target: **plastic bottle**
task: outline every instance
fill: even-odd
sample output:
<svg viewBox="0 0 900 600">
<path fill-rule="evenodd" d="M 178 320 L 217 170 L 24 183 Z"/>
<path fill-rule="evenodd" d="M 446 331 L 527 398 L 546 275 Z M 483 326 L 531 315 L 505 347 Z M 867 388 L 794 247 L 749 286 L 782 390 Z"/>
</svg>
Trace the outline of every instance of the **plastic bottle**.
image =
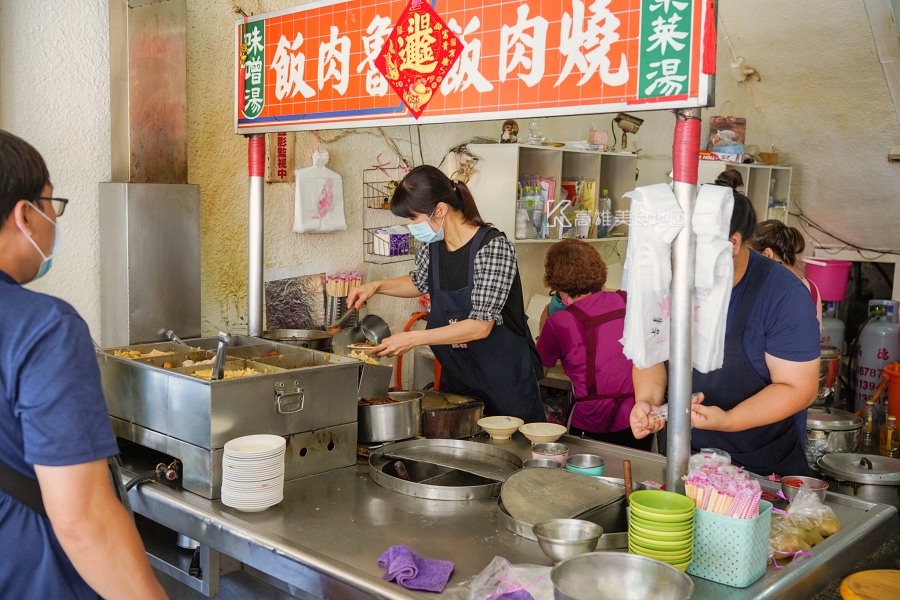
<svg viewBox="0 0 900 600">
<path fill-rule="evenodd" d="M 599 200 L 597 209 L 601 217 L 601 223 L 597 227 L 597 238 L 599 239 L 608 237 L 609 231 L 609 226 L 602 224 L 604 213 L 607 217 L 607 219 L 612 219 L 607 215 L 611 215 L 611 199 L 609 196 L 609 192 L 607 189 L 603 189 Z"/>
<path fill-rule="evenodd" d="M 864 425 L 862 431 L 859 453 L 863 454 L 880 454 L 880 416 L 878 411 L 874 404 L 874 400 L 870 399 L 864 409 L 860 413 Z"/>
<path fill-rule="evenodd" d="M 543 213 L 543 200 L 536 188 L 533 188 L 534 192 L 534 211 L 532 215 L 532 221 L 534 229 L 534 234 L 532 237 L 537 238 L 541 238 Z"/>
<path fill-rule="evenodd" d="M 886 424 L 881 431 L 880 454 L 887 457 L 900 458 L 900 432 L 898 432 L 895 415 L 888 415 Z"/>
</svg>

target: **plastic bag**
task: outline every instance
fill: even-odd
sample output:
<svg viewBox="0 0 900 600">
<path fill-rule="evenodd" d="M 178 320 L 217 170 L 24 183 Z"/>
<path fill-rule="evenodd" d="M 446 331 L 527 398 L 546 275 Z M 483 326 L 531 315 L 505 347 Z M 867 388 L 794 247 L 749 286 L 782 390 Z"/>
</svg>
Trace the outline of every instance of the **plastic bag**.
<svg viewBox="0 0 900 600">
<path fill-rule="evenodd" d="M 777 559 L 791 557 L 795 559 L 802 554 L 808 554 L 809 550 L 827 537 L 840 530 L 841 526 L 832 509 L 821 502 L 815 492 L 805 485 L 800 489 L 785 513 L 773 515 L 770 530 L 769 558 Z"/>
<path fill-rule="evenodd" d="M 313 166 L 295 171 L 296 182 L 294 232 L 301 233 L 326 233 L 346 230 L 341 176 L 326 167 L 329 157 L 326 151 L 318 150 L 313 153 Z"/>
<path fill-rule="evenodd" d="M 735 162 L 740 162 L 743 157 L 746 132 L 746 118 L 732 116 L 733 112 L 728 115 L 724 114 L 727 105 L 731 104 L 733 109 L 733 102 L 727 100 L 722 108 L 722 115 L 710 117 L 710 135 L 708 151 L 718 154 L 723 154 L 732 157 L 741 157 Z"/>
<path fill-rule="evenodd" d="M 445 595 L 454 600 L 553 600 L 553 589 L 550 577 L 550 567 L 531 565 L 512 565 L 503 557 L 495 557 L 483 571 L 470 580 L 445 591 Z"/>
</svg>

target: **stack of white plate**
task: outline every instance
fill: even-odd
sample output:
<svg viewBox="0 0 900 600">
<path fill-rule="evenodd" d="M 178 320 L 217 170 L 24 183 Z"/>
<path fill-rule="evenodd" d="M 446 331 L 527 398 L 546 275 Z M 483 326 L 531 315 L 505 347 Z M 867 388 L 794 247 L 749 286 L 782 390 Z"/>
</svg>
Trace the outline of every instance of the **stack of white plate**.
<svg viewBox="0 0 900 600">
<path fill-rule="evenodd" d="M 221 499 L 224 504 L 245 512 L 259 512 L 283 501 L 284 467 L 286 442 L 283 437 L 272 435 L 252 435 L 237 438 L 228 442 L 224 447 L 222 493 Z"/>
</svg>

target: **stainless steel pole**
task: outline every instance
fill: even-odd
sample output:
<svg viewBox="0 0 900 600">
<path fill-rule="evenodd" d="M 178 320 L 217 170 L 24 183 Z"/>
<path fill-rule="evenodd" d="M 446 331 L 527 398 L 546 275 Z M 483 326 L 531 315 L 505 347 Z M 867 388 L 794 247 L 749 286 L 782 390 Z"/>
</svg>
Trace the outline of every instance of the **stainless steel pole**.
<svg viewBox="0 0 900 600">
<path fill-rule="evenodd" d="M 685 225 L 672 244 L 672 264 L 670 342 L 668 381 L 668 406 L 666 489 L 684 494 L 682 476 L 686 475 L 690 454 L 691 429 L 690 408 L 692 388 L 692 335 L 695 258 L 695 238 L 691 226 L 691 219 L 697 194 L 697 144 L 687 143 L 692 136 L 682 127 L 690 118 L 698 121 L 694 125 L 699 126 L 700 108 L 675 110 L 677 122 L 675 142 L 673 146 L 674 192 L 684 215 Z M 699 127 L 690 127 L 697 130 L 697 143 L 699 143 Z M 694 164 L 692 178 L 690 164 Z"/>
<path fill-rule="evenodd" d="M 253 134 L 248 136 L 249 174 L 249 208 L 248 231 L 248 335 L 258 337 L 263 334 L 263 279 L 264 257 L 264 181 L 265 159 L 265 138 L 263 134 Z"/>
</svg>

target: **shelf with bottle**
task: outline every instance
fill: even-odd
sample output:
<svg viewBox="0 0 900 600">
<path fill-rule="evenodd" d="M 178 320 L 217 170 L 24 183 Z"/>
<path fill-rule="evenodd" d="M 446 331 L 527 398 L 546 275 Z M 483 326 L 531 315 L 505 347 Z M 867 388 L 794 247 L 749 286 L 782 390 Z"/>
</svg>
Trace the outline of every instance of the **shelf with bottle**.
<svg viewBox="0 0 900 600">
<path fill-rule="evenodd" d="M 627 218 L 616 218 L 627 214 L 630 203 L 623 195 L 635 188 L 637 159 L 634 155 L 512 144 L 470 146 L 482 159 L 468 184 L 484 220 L 491 223 L 516 243 L 553 243 L 567 237 L 583 237 L 589 241 L 606 242 L 624 240 L 627 235 Z"/>
</svg>

